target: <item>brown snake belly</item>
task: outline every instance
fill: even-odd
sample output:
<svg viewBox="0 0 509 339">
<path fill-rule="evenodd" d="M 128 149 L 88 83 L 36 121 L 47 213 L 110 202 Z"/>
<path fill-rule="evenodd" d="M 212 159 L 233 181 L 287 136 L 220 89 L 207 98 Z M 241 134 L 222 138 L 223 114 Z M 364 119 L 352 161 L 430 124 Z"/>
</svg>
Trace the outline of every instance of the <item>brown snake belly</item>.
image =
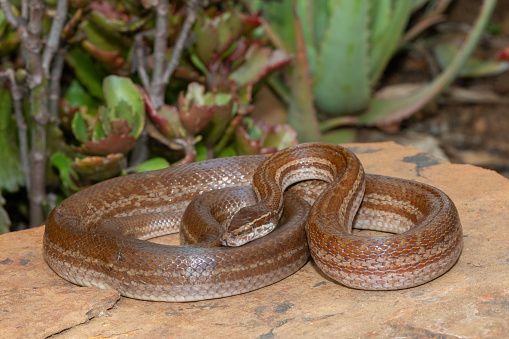
<svg viewBox="0 0 509 339">
<path fill-rule="evenodd" d="M 280 196 L 274 192 L 278 187 L 283 189 L 297 181 L 316 178 L 330 182 L 324 190 L 324 184 L 291 187 L 294 193 L 315 196 L 323 190 L 311 208 L 301 199 L 291 195 L 285 198 L 281 224 L 271 234 L 242 246 L 233 248 L 217 247 L 222 232 L 210 226 L 210 234 L 197 227 L 184 230 L 180 235 L 185 242 L 201 242 L 206 248 L 191 246 L 166 246 L 142 240 L 178 231 L 181 216 L 191 201 L 202 193 L 227 187 L 252 185 L 254 171 L 265 161 L 266 156 L 243 156 L 205 161 L 111 179 L 78 192 L 65 200 L 52 211 L 47 223 L 44 238 L 45 259 L 51 268 L 63 278 L 79 285 L 118 289 L 122 295 L 145 300 L 188 301 L 222 297 L 247 292 L 276 282 L 295 272 L 308 260 L 309 250 L 318 266 L 332 278 L 347 286 L 366 289 L 400 289 L 422 284 L 443 274 L 457 261 L 462 247 L 462 232 L 457 211 L 450 198 L 434 187 L 406 180 L 370 175 L 365 175 L 356 157 L 346 149 L 329 144 L 314 143 L 296 146 L 272 156 L 275 163 L 265 162 L 254 178 L 258 199 L 267 205 L 281 205 Z M 208 208 L 192 205 L 187 212 L 191 225 L 202 223 L 194 216 L 215 208 L 216 214 L 245 207 L 249 202 L 239 203 L 230 193 L 218 192 L 201 196 Z M 355 228 L 390 232 L 395 234 L 383 237 L 368 237 L 351 234 L 352 223 Z"/>
</svg>

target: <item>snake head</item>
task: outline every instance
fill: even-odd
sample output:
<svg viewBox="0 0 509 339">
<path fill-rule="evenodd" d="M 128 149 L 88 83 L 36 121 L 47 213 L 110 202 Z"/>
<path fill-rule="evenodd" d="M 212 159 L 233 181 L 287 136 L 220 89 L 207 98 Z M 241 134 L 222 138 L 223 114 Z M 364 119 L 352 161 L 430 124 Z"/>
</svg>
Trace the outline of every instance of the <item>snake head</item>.
<svg viewBox="0 0 509 339">
<path fill-rule="evenodd" d="M 223 246 L 240 246 L 266 235 L 270 233 L 276 227 L 279 217 L 276 213 L 263 204 L 256 204 L 256 205 L 244 207 L 238 211 L 227 225 L 225 233 L 221 236 L 221 242 Z"/>
</svg>

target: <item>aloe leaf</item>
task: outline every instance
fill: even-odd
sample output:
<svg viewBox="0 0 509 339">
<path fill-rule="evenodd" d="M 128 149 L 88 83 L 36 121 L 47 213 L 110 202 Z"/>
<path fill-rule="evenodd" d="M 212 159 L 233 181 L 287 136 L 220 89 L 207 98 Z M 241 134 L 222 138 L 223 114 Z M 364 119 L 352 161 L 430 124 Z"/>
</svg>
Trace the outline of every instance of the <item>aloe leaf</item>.
<svg viewBox="0 0 509 339">
<path fill-rule="evenodd" d="M 322 46 L 322 42 L 324 39 L 329 28 L 330 18 L 334 4 L 338 2 L 337 0 L 328 0 L 324 1 L 313 1 L 313 8 L 306 8 L 306 15 L 312 15 L 312 26 L 309 26 L 313 28 L 314 49 L 320 54 L 320 46 Z M 308 30 L 305 25 L 303 26 L 304 32 Z M 300 3 L 306 3 L 309 1 L 297 1 Z M 298 13 L 303 16 L 302 9 Z"/>
<path fill-rule="evenodd" d="M 351 1 L 343 0 L 337 0 L 333 2 L 328 28 L 320 45 L 318 57 L 314 74 L 314 86 L 313 90 L 316 106 L 321 110 L 330 115 L 341 115 L 350 114 L 364 109 L 369 101 L 370 92 L 368 52 L 369 16 L 369 1 L 365 0 Z"/>
<path fill-rule="evenodd" d="M 475 57 L 471 56 L 467 61 L 458 74 L 458 77 L 477 77 L 497 75 L 509 69 L 509 62 L 490 60 L 482 60 Z M 450 64 L 454 57 L 458 52 L 458 46 L 453 42 L 445 42 L 438 45 L 434 48 L 434 53 L 441 67 L 446 68 Z"/>
<path fill-rule="evenodd" d="M 281 39 L 291 50 L 295 50 L 295 35 L 293 26 L 291 24 L 293 21 L 293 11 L 292 0 L 281 0 L 283 1 L 273 2 L 262 1 L 258 2 L 259 8 L 263 9 L 263 14 L 270 24 L 272 29 L 276 32 Z M 309 1 L 298 1 L 299 4 Z"/>
<path fill-rule="evenodd" d="M 462 47 L 448 68 L 441 73 L 435 80 L 414 94 L 404 98 L 392 99 L 372 99 L 369 108 L 359 119 L 358 124 L 362 125 L 378 123 L 379 124 L 385 124 L 399 121 L 411 115 L 444 89 L 449 86 L 465 63 L 477 44 L 487 24 L 497 0 L 484 0 L 481 10 L 475 25 Z"/>
<path fill-rule="evenodd" d="M 303 29 L 299 17 L 294 17 L 294 25 L 296 48 L 296 55 L 291 76 L 292 80 L 291 92 L 292 98 L 289 102 L 288 120 L 290 124 L 297 132 L 300 142 L 316 141 L 321 140 L 321 135 L 318 126 L 317 116 L 315 107 L 312 89 L 312 83 L 304 38 Z"/>
<path fill-rule="evenodd" d="M 383 1 L 379 3 L 378 10 L 382 13 L 376 13 L 375 21 L 371 28 L 373 33 L 370 38 L 371 51 L 370 49 L 369 67 L 370 71 L 369 76 L 372 85 L 376 84 L 386 66 L 397 47 L 402 34 L 408 22 L 411 12 L 411 1 L 396 1 L 394 10 L 389 13 L 386 7 L 382 5 Z M 389 15 L 385 19 L 383 15 Z"/>
</svg>

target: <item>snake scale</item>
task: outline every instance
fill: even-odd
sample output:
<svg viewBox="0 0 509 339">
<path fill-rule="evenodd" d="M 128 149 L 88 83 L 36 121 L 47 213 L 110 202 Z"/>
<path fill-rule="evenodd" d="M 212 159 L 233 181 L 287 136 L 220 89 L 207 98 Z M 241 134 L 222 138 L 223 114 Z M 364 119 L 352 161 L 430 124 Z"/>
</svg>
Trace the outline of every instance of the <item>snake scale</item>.
<svg viewBox="0 0 509 339">
<path fill-rule="evenodd" d="M 449 197 L 436 188 L 417 182 L 365 173 L 357 157 L 344 147 L 323 143 L 307 143 L 285 149 L 270 156 L 242 156 L 209 160 L 111 179 L 89 187 L 65 199 L 49 216 L 44 235 L 44 252 L 47 263 L 59 276 L 78 285 L 117 289 L 122 295 L 143 300 L 190 301 L 223 297 L 248 292 L 276 282 L 294 273 L 307 262 L 310 254 L 320 269 L 337 282 L 350 287 L 371 290 L 390 290 L 407 288 L 423 284 L 445 273 L 457 260 L 462 250 L 462 230 L 457 210 Z M 145 240 L 178 231 L 182 217 L 181 246 L 160 245 Z M 391 233 L 383 236 L 364 236 L 352 232 L 352 228 L 373 230 Z"/>
</svg>

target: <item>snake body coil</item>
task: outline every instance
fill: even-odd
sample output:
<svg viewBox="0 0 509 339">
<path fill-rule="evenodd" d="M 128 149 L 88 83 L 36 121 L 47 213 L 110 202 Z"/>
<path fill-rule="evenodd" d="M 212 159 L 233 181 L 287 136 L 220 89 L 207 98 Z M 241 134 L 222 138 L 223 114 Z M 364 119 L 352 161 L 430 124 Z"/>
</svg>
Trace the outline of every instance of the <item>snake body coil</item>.
<svg viewBox="0 0 509 339">
<path fill-rule="evenodd" d="M 318 266 L 332 278 L 347 286 L 365 289 L 398 289 L 419 285 L 437 277 L 447 271 L 458 258 L 462 247 L 462 232 L 457 211 L 451 200 L 442 192 L 428 185 L 400 179 L 365 174 L 354 154 L 339 146 L 321 143 L 311 143 L 296 146 L 276 153 L 268 159 L 264 156 L 244 156 L 211 160 L 112 179 L 83 190 L 64 200 L 50 215 L 44 235 L 45 258 L 52 269 L 63 278 L 79 285 L 118 289 L 122 295 L 145 300 L 184 301 L 217 298 L 251 291 L 283 279 L 297 270 L 308 260 L 309 250 Z M 271 218 L 281 216 L 281 220 L 274 232 L 236 248 L 217 247 L 225 237 L 229 241 L 252 228 L 235 225 L 245 219 L 253 225 L 267 216 Z M 165 246 L 143 240 L 178 231 L 181 217 L 187 205 L 185 227 L 181 232 L 182 243 L 201 243 L 187 246 Z M 352 234 L 351 227 L 384 231 L 396 234 L 383 237 L 369 237 Z M 311 179 L 326 181 L 328 185 L 318 182 L 293 186 L 283 201 L 281 191 L 296 182 Z M 250 186 L 253 180 L 258 203 L 251 207 L 256 201 L 251 190 L 241 187 Z M 294 194 L 304 196 L 308 201 L 316 199 L 312 207 Z M 233 215 L 232 229 L 223 229 Z M 202 193 L 234 186 L 239 188 Z M 263 219 L 262 225 L 272 223 Z"/>
</svg>

